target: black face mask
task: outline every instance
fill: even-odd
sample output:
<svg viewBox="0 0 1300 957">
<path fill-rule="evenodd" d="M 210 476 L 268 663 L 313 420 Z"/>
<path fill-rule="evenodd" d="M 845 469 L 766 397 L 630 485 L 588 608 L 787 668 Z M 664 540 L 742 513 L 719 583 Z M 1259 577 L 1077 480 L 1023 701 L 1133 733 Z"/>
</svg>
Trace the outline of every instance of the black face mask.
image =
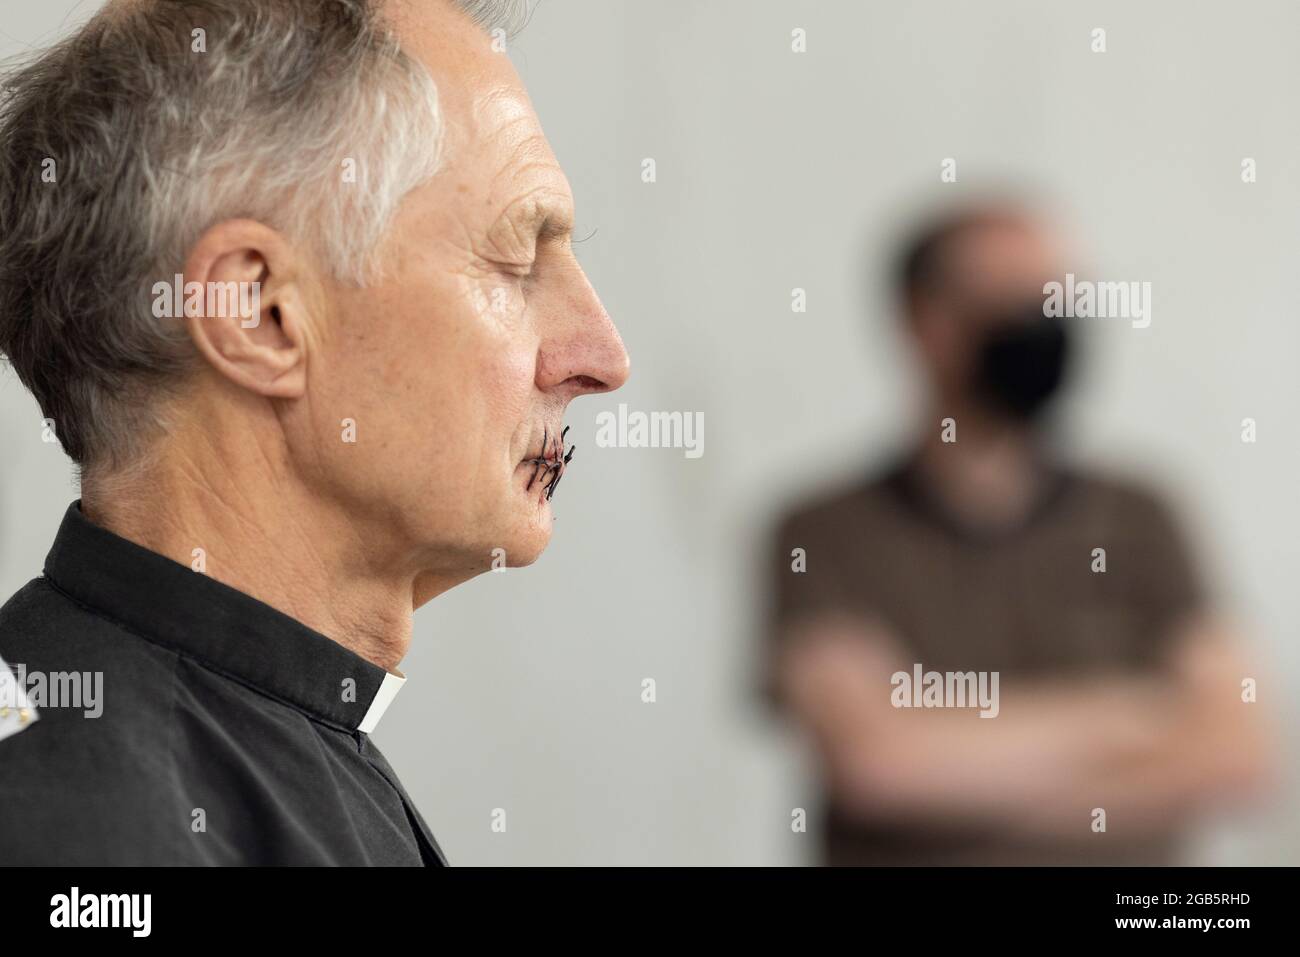
<svg viewBox="0 0 1300 957">
<path fill-rule="evenodd" d="M 1033 419 L 1046 407 L 1065 379 L 1070 349 L 1065 324 L 1060 318 L 1042 316 L 1041 306 L 1035 306 L 1033 316 L 1000 325 L 981 345 L 975 372 L 975 386 L 980 396 L 1004 414 L 1023 420 Z"/>
</svg>

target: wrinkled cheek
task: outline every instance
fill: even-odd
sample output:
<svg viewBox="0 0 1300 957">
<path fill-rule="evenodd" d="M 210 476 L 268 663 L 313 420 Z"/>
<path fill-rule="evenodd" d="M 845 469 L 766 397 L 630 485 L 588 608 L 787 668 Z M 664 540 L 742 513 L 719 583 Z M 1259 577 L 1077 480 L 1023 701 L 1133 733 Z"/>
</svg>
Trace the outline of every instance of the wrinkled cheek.
<svg viewBox="0 0 1300 957">
<path fill-rule="evenodd" d="M 504 332 L 518 329 L 523 325 L 525 305 L 522 292 L 517 285 L 486 280 L 471 284 L 467 298 L 472 309 L 483 325 Z"/>
<path fill-rule="evenodd" d="M 536 374 L 536 350 L 522 347 L 519 343 L 501 342 L 484 356 L 483 371 L 485 393 L 492 403 L 492 414 L 497 420 L 492 431 L 512 436 L 521 428 L 526 429 L 530 426 L 527 417 L 532 406 Z"/>
<path fill-rule="evenodd" d="M 459 433 L 456 442 L 477 464 L 473 471 L 480 488 L 494 487 L 509 479 L 529 440 L 536 379 L 537 344 L 530 328 L 519 288 L 482 279 L 476 281 L 465 278 L 459 291 L 462 308 L 452 341 L 444 346 L 439 389 L 459 414 L 452 426 Z"/>
</svg>

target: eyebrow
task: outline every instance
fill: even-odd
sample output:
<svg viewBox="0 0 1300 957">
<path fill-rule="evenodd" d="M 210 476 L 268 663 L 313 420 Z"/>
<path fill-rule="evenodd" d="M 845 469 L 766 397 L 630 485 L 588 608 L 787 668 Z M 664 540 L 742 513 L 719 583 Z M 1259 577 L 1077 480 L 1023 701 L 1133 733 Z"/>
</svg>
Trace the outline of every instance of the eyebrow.
<svg viewBox="0 0 1300 957">
<path fill-rule="evenodd" d="M 572 219 L 567 213 L 556 210 L 551 210 L 544 213 L 536 227 L 536 234 L 539 241 L 555 239 L 561 239 L 571 236 L 574 228 Z"/>
<path fill-rule="evenodd" d="M 528 209 L 515 220 L 515 226 L 522 232 L 530 233 L 539 241 L 562 239 L 572 235 L 574 227 L 572 214 L 565 206 L 558 204 L 554 199 L 546 198 L 530 204 Z"/>
</svg>

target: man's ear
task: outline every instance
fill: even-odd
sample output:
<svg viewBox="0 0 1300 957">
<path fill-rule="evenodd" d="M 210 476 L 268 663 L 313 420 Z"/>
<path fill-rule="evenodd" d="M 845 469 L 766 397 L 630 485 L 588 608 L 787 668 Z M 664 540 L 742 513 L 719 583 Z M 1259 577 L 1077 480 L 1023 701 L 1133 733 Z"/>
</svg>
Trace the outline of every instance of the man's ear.
<svg viewBox="0 0 1300 957">
<path fill-rule="evenodd" d="M 201 236 L 188 257 L 184 271 L 185 322 L 192 341 L 211 366 L 230 381 L 257 394 L 278 399 L 302 396 L 306 382 L 306 353 L 310 323 L 320 317 L 310 316 L 302 287 L 301 258 L 280 233 L 252 220 L 231 220 L 212 227 Z"/>
</svg>

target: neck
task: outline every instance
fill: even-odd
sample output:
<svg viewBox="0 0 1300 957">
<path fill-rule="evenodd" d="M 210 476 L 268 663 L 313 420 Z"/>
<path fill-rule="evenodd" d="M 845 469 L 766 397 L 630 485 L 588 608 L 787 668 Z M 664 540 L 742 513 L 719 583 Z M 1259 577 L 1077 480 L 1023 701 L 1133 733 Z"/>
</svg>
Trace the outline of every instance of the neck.
<svg viewBox="0 0 1300 957">
<path fill-rule="evenodd" d="M 126 539 L 185 565 L 196 567 L 201 553 L 204 573 L 279 610 L 389 671 L 394 670 L 405 654 L 411 640 L 414 576 L 396 569 L 374 545 L 380 538 L 358 525 L 360 520 L 308 490 L 293 472 L 283 451 L 260 447 L 246 437 L 226 444 L 210 438 L 202 448 L 168 451 L 130 475 L 98 480 L 88 476 L 83 488 L 82 509 L 91 521 Z M 231 476 L 258 476 L 253 486 L 236 485 Z"/>
<path fill-rule="evenodd" d="M 918 472 L 927 492 L 960 521 L 972 527 L 995 527 L 1014 524 L 1024 519 L 1036 505 L 1045 487 L 1044 467 L 1033 430 L 1029 426 L 971 413 L 957 417 L 957 441 L 945 443 L 936 429 L 928 436 L 919 453 Z M 932 415 L 931 420 L 936 423 L 944 416 Z"/>
</svg>

